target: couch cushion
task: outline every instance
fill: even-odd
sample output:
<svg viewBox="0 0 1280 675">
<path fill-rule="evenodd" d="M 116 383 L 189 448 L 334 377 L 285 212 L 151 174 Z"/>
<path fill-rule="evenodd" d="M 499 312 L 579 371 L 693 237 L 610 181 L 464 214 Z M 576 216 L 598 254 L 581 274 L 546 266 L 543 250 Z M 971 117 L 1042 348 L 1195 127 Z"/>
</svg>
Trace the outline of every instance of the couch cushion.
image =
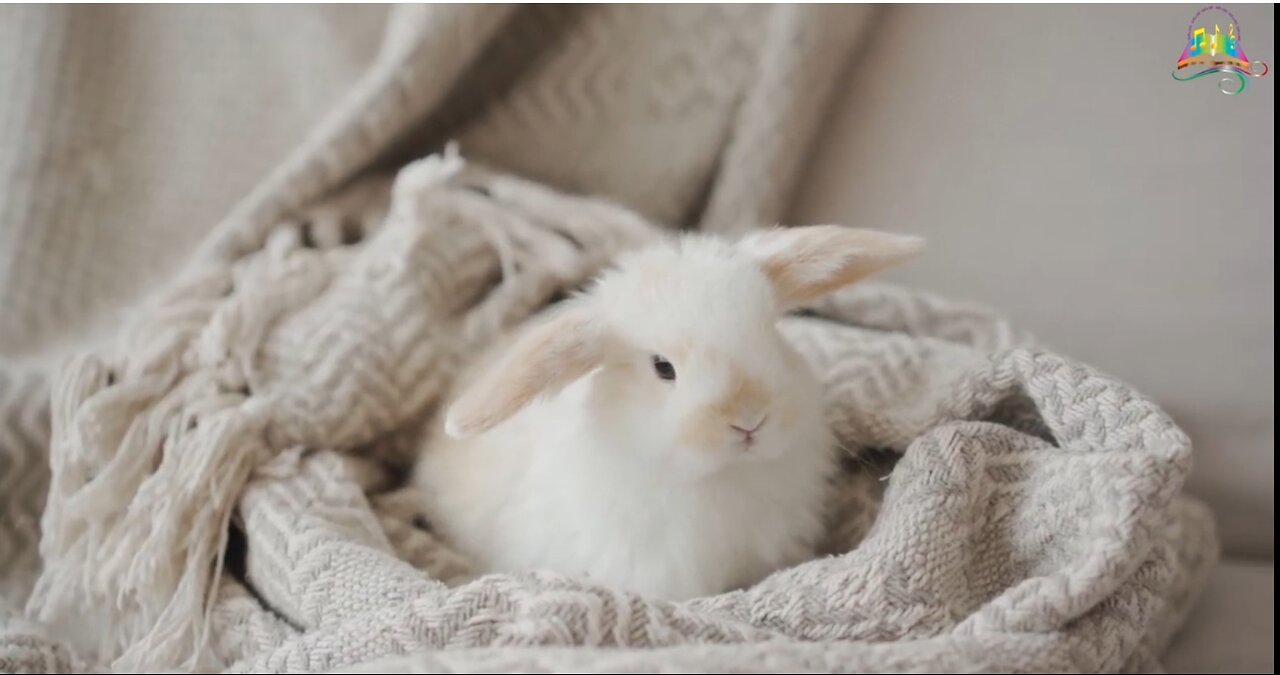
<svg viewBox="0 0 1280 675">
<path fill-rule="evenodd" d="M 1200 673 L 1217 672 L 1248 673 L 1274 673 L 1274 565 L 1270 563 L 1224 562 L 1211 575 L 1202 599 L 1166 653 L 1163 663 L 1170 673 Z"/>
</svg>

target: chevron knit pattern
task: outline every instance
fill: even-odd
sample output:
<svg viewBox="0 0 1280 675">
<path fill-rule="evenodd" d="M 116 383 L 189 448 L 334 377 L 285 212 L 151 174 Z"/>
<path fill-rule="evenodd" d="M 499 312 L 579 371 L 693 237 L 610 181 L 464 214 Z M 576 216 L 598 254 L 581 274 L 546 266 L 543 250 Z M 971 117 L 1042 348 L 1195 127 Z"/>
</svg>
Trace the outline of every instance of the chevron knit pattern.
<svg viewBox="0 0 1280 675">
<path fill-rule="evenodd" d="M 261 248 L 280 222 L 297 222 L 305 205 L 315 240 L 323 244 L 349 235 L 351 213 L 376 223 L 386 202 L 386 179 L 367 180 L 337 198 L 333 192 L 373 166 L 401 163 L 459 139 L 470 156 L 572 192 L 605 196 L 662 223 L 725 229 L 777 219 L 840 69 L 869 13 L 866 7 L 397 5 L 387 17 L 385 35 L 371 64 L 351 58 L 377 39 L 359 38 L 381 14 L 352 8 L 0 7 L 0 289 L 0 592 L 8 604 L 25 603 L 37 565 L 36 542 L 48 478 L 50 365 L 68 353 L 107 341 L 144 289 L 162 288 L 190 257 L 227 262 Z M 258 71 L 277 72 L 306 67 L 306 86 L 284 87 Z M 243 193 L 222 226 L 209 233 L 211 220 Z M 273 28 L 268 47 L 238 38 L 261 33 Z M 302 140 L 274 170 L 267 171 L 296 138 Z M 345 86 L 350 90 L 325 115 L 321 112 Z"/>
<path fill-rule="evenodd" d="M 1151 670 L 1200 590 L 1217 551 L 1211 514 L 1180 491 L 1191 461 L 1188 439 L 1159 408 L 1119 381 L 1039 348 L 1032 338 L 986 310 L 888 286 L 864 284 L 784 321 L 783 331 L 827 381 L 827 417 L 849 456 L 832 503 L 823 555 L 740 591 L 681 603 L 658 602 L 557 574 L 485 575 L 438 538 L 402 477 L 458 367 L 493 339 L 589 278 L 619 252 L 663 235 L 654 221 L 728 231 L 775 219 L 815 120 L 850 25 L 817 8 L 518 8 L 433 5 L 396 9 L 376 63 L 342 104 L 210 234 L 189 264 L 96 347 L 80 349 L 56 370 L 6 364 L 0 372 L 0 672 L 128 672 L 163 669 L 233 672 L 1055 672 Z M 450 150 L 391 173 L 365 172 L 453 137 L 501 171 L 464 162 Z M 27 345 L 49 325 L 12 338 Z"/>
<path fill-rule="evenodd" d="M 13 623 L 0 641 L 0 665 L 68 671 L 110 661 L 119 670 L 180 667 L 245 672 L 324 671 L 802 671 L 1112 671 L 1150 667 L 1198 589 L 1216 551 L 1211 516 L 1179 493 L 1191 457 L 1187 439 L 1157 407 L 1114 379 L 1035 347 L 1033 340 L 990 313 L 886 286 L 864 286 L 785 321 L 784 332 L 827 380 L 830 421 L 851 458 L 830 511 L 829 555 L 775 574 L 748 590 L 681 603 L 656 602 L 551 573 L 484 577 L 430 532 L 430 517 L 394 479 L 412 456 L 419 428 L 439 403 L 458 364 L 496 335 L 595 273 L 615 253 L 661 235 L 646 221 L 608 203 L 571 197 L 443 155 L 412 163 L 393 183 L 391 204 L 346 219 L 370 225 L 326 234 L 314 219 L 275 227 L 264 248 L 224 265 L 199 266 L 138 316 L 116 348 L 78 357 L 59 373 L 53 392 L 53 477 L 42 548 L 46 565 L 29 606 L 40 626 Z M 84 626 L 86 614 L 104 619 L 93 631 Z M 351 190 L 375 192 L 377 180 Z"/>
</svg>

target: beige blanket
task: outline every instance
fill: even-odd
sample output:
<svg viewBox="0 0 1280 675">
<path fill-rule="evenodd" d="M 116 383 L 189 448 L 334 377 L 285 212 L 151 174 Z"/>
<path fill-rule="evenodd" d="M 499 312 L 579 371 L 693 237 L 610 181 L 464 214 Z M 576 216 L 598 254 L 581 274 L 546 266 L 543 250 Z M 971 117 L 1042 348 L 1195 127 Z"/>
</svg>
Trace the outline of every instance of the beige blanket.
<svg viewBox="0 0 1280 675">
<path fill-rule="evenodd" d="M 244 671 L 802 671 L 1057 671 L 1150 669 L 1200 587 L 1217 549 L 1208 512 L 1179 494 L 1191 452 L 1185 437 L 1158 408 L 1121 383 L 1036 347 L 1031 339 L 983 310 L 885 286 L 862 286 L 787 322 L 786 333 L 827 379 L 829 420 L 852 457 L 831 512 L 827 555 L 736 593 L 682 603 L 658 603 L 551 574 L 481 577 L 431 534 L 429 517 L 395 484 L 458 364 L 489 340 L 591 274 L 616 251 L 660 235 L 652 220 L 728 230 L 774 220 L 830 77 L 829 58 L 850 27 L 812 8 L 716 9 L 591 8 L 563 15 L 552 10 L 438 6 L 396 13 L 376 65 L 322 127 L 215 230 L 195 259 L 100 347 L 80 351 L 49 377 L 43 367 L 7 367 L 0 375 L 6 413 L 0 445 L 3 498 L 40 501 L 46 447 L 53 474 L 40 544 L 44 567 L 22 617 L 1 611 L 0 672 L 167 668 Z M 0 536 L 0 575 L 13 599 L 25 597 L 35 529 L 11 500 Z M 315 207 L 304 207 L 359 170 L 400 161 L 451 136 L 504 172 L 469 167 L 454 155 L 435 155 L 393 175 L 374 170 Z M 465 83 L 498 77 L 520 67 L 499 98 L 469 94 Z M 636 76 L 627 64 L 656 57 L 675 65 Z M 562 191 L 607 193 L 611 200 L 573 198 Z"/>
<path fill-rule="evenodd" d="M 48 373 L 62 357 L 115 336 L 125 308 L 170 283 L 203 241 L 204 255 L 223 258 L 258 246 L 266 230 L 366 171 L 395 166 L 458 139 L 467 155 L 569 191 L 610 197 L 665 225 L 729 229 L 778 220 L 842 66 L 870 14 L 866 7 L 412 6 L 112 6 L 47 6 L 0 6 L 0 544 L 0 588 L 0 599 L 24 603 L 37 566 L 36 543 L 48 476 Z M 339 232 L 331 210 L 318 216 L 319 237 Z"/>
</svg>

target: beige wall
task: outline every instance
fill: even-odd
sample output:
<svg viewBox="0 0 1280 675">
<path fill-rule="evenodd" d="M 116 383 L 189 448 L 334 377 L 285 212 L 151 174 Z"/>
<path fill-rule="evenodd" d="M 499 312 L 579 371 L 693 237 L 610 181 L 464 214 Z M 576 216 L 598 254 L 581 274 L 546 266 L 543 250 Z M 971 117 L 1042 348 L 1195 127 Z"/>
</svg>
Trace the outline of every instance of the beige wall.
<svg viewBox="0 0 1280 675">
<path fill-rule="evenodd" d="M 878 24 L 851 72 L 793 211 L 799 222 L 833 221 L 924 234 L 934 243 L 928 257 L 888 278 L 1003 307 L 1050 345 L 1126 379 L 1163 403 L 1192 435 L 1198 449 L 1192 489 L 1211 498 L 1230 551 L 1270 556 L 1273 548 L 1274 256 L 1274 74 L 1252 82 L 1242 97 L 1220 95 L 1212 77 L 1182 84 L 1169 77 L 1196 6 L 1093 6 L 899 6 L 882 8 Z M 1231 5 L 1242 26 L 1243 47 L 1251 58 L 1275 63 L 1272 5 Z"/>
</svg>

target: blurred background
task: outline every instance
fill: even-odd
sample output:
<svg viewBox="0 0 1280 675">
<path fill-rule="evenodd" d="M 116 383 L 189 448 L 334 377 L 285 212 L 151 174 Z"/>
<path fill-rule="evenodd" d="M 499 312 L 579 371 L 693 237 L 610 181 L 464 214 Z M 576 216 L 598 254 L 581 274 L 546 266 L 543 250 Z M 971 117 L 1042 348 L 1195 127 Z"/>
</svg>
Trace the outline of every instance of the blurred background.
<svg viewBox="0 0 1280 675">
<path fill-rule="evenodd" d="M 745 9 L 599 10 L 534 9 L 457 19 L 457 35 L 504 36 L 471 73 L 523 63 L 518 82 L 566 76 L 586 54 L 630 54 L 632 67 L 613 56 L 568 90 L 569 99 L 607 98 L 585 119 L 564 115 L 561 103 L 507 84 L 503 97 L 533 99 L 520 117 L 486 103 L 485 95 L 452 89 L 443 106 L 404 93 L 403 109 L 422 112 L 430 131 L 370 142 L 388 150 L 356 159 L 337 141 L 311 174 L 290 170 L 294 148 L 333 140 L 339 117 L 375 138 L 385 119 L 359 119 L 354 104 L 378 64 L 404 58 L 416 18 L 373 6 L 6 7 L 0 10 L 0 363 L 43 363 L 97 335 L 183 264 L 221 219 L 267 204 L 265 185 L 290 183 L 296 195 L 317 194 L 387 155 L 414 156 L 452 133 L 475 155 L 567 190 L 601 192 L 673 226 L 829 222 L 927 235 L 930 254 L 887 278 L 1000 308 L 1050 346 L 1125 379 L 1164 405 L 1194 438 L 1197 458 L 1190 490 L 1210 501 L 1217 516 L 1226 559 L 1166 665 L 1185 671 L 1273 670 L 1274 430 L 1274 75 L 1252 81 L 1242 96 L 1221 95 L 1213 78 L 1178 83 L 1170 77 L 1197 5 L 1091 6 L 852 6 L 836 19 L 815 22 L 799 9 L 757 29 L 780 65 L 754 63 L 751 43 L 715 40 L 727 23 L 752 36 L 758 16 Z M 615 22 L 705 43 L 703 51 L 680 51 L 680 41 L 625 40 L 530 52 L 522 44 L 553 44 L 569 12 L 575 22 Z M 1273 5 L 1232 5 L 1249 57 L 1274 65 Z M 761 146 L 775 178 L 756 191 L 742 157 Z M 415 82 L 457 76 L 427 54 Z M 640 85 L 656 74 L 678 96 L 658 102 Z M 486 40 L 457 38 L 446 53 L 467 54 Z M 757 79 L 777 85 L 764 104 L 749 95 Z M 763 195 L 747 209 L 734 194 Z M 440 7 L 431 20 L 454 20 Z"/>
</svg>

